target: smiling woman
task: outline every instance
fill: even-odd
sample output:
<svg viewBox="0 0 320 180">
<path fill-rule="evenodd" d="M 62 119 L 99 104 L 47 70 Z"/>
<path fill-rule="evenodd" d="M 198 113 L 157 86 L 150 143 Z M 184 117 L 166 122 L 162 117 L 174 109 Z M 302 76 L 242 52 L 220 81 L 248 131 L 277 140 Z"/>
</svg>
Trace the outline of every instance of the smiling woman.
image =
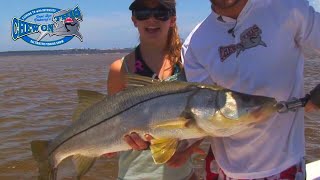
<svg viewBox="0 0 320 180">
<path fill-rule="evenodd" d="M 181 44 L 176 23 L 176 4 L 175 0 L 135 0 L 128 9 L 132 11 L 132 21 L 139 33 L 140 44 L 136 47 L 134 51 L 111 64 L 108 79 L 108 94 L 111 95 L 125 89 L 124 76 L 129 73 L 135 73 L 140 75 L 168 81 L 175 80 L 184 80 L 184 74 L 182 69 L 182 65 L 180 57 Z M 133 150 L 120 153 L 118 179 L 164 179 L 168 180 L 185 179 L 196 179 L 194 174 L 193 167 L 190 161 L 181 167 L 177 168 L 172 168 L 166 165 L 158 165 L 154 163 L 150 150 L 146 150 L 150 144 L 144 138 L 140 138 L 145 134 L 132 133 L 125 136 L 124 140 L 131 146 Z"/>
</svg>

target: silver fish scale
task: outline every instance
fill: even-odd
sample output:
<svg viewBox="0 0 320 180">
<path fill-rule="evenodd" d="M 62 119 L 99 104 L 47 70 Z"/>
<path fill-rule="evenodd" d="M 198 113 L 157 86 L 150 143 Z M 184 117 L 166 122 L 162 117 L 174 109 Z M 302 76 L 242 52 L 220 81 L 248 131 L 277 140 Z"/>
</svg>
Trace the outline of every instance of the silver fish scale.
<svg viewBox="0 0 320 180">
<path fill-rule="evenodd" d="M 229 136 L 242 130 L 250 123 L 257 119 L 256 114 L 251 115 L 250 112 L 261 109 L 258 113 L 262 117 L 266 117 L 274 112 L 273 104 L 275 100 L 267 97 L 249 96 L 213 86 L 205 86 L 194 83 L 176 82 L 168 82 L 141 87 L 120 92 L 113 96 L 107 97 L 86 110 L 81 116 L 79 120 L 75 122 L 50 143 L 49 147 L 54 166 L 60 163 L 60 161 L 72 155 L 79 154 L 86 156 L 97 157 L 105 153 L 123 151 L 132 149 L 123 139 L 124 135 L 132 132 L 136 132 L 143 136 L 146 132 L 152 135 L 156 138 L 168 138 L 187 139 L 204 137 L 208 135 L 215 136 Z M 181 119 L 181 126 L 173 125 L 167 122 L 176 122 Z"/>
<path fill-rule="evenodd" d="M 107 97 L 86 110 L 81 116 L 79 120 L 76 121 L 70 126 L 61 134 L 50 143 L 49 148 L 49 152 L 51 153 L 60 146 L 67 141 L 102 123 L 111 118 L 127 110 L 136 105 L 148 100 L 161 96 L 165 96 L 165 95 L 191 91 L 197 89 L 197 86 L 190 86 L 190 83 L 178 82 L 172 83 L 162 83 L 154 85 L 147 86 L 140 88 L 131 89 L 127 91 L 123 91 L 116 94 L 117 95 Z"/>
<path fill-rule="evenodd" d="M 78 134 L 72 138 L 70 138 L 53 151 L 54 163 L 56 165 L 65 158 L 72 155 L 79 154 L 96 157 L 109 152 L 114 152 L 132 149 L 123 140 L 124 135 L 134 131 L 142 135 L 145 133 L 149 133 L 155 137 L 171 137 L 181 139 L 187 139 L 201 137 L 206 135 L 203 131 L 196 126 L 185 128 L 187 127 L 175 128 L 163 128 L 157 126 L 163 121 L 174 120 L 181 118 L 181 115 L 184 111 L 188 103 L 188 97 L 194 93 L 195 88 L 191 88 L 191 90 L 178 92 L 160 96 L 154 96 L 148 100 L 144 99 L 143 103 L 138 103 L 130 108 L 124 107 L 118 109 L 127 108 L 126 112 L 122 110 L 117 116 L 113 116 L 108 120 Z M 100 111 L 104 111 L 105 104 L 100 108 L 98 103 L 96 109 L 100 109 Z M 88 117 L 86 115 L 80 118 Z M 91 121 L 89 118 L 87 121 Z"/>
</svg>

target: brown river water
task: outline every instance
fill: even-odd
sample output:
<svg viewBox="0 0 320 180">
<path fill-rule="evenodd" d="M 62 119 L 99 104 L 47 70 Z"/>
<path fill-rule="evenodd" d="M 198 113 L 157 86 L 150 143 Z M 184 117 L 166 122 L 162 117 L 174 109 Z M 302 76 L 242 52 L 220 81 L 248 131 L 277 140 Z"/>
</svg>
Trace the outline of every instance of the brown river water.
<svg viewBox="0 0 320 180">
<path fill-rule="evenodd" d="M 123 56 L 123 54 L 96 54 L 92 55 L 19 56 L 0 57 L 0 170 L 0 180 L 33 179 L 37 179 L 37 168 L 36 163 L 32 158 L 30 148 L 30 141 L 40 139 L 52 139 L 71 123 L 71 115 L 77 103 L 76 90 L 81 89 L 93 90 L 106 93 L 106 80 L 110 63 L 114 60 Z M 312 114 L 306 114 L 306 122 L 305 126 L 306 136 L 306 149 L 308 162 L 320 159 L 320 113 L 314 113 Z M 93 180 L 112 179 L 116 179 L 117 169 L 117 158 L 112 159 L 100 158 L 89 172 L 83 179 Z M 320 59 L 311 57 L 306 61 L 305 76 L 305 89 L 308 91 L 317 84 L 320 83 Z M 65 161 L 59 166 L 58 179 L 73 179 L 74 174 L 74 170 L 70 161 Z M 199 175 L 201 176 L 200 169 L 202 166 L 203 157 L 196 157 L 194 161 Z"/>
</svg>

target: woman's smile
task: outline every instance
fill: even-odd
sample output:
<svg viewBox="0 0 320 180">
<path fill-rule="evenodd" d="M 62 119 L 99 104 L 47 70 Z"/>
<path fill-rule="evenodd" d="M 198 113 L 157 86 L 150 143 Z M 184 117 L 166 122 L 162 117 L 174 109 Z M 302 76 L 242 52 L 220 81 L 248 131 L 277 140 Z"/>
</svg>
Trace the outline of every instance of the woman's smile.
<svg viewBox="0 0 320 180">
<path fill-rule="evenodd" d="M 152 34 L 156 33 L 160 31 L 160 27 L 152 26 L 148 26 L 150 27 L 146 27 L 145 30 L 147 33 L 151 33 Z"/>
</svg>

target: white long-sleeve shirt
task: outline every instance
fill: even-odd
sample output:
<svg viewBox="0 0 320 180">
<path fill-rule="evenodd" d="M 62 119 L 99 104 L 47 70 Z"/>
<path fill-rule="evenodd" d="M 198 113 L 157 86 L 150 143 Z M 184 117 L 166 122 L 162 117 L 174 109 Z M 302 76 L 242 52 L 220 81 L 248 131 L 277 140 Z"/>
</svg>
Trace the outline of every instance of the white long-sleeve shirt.
<svg viewBox="0 0 320 180">
<path fill-rule="evenodd" d="M 304 60 L 301 47 L 317 49 L 320 53 L 320 14 L 316 12 L 308 4 L 307 0 L 249 0 L 237 20 L 218 15 L 214 11 L 201 23 L 196 27 L 183 44 L 182 56 L 188 81 L 209 83 L 214 83 L 229 89 L 249 94 L 273 97 L 279 101 L 288 100 L 294 97 L 300 98 L 304 96 L 303 83 Z M 218 164 L 229 177 L 236 178 L 258 178 L 267 177 L 281 172 L 300 161 L 305 155 L 304 126 L 304 111 L 300 110 L 283 114 L 277 114 L 266 122 L 254 125 L 248 130 L 226 138 L 212 138 L 212 147 Z"/>
</svg>

